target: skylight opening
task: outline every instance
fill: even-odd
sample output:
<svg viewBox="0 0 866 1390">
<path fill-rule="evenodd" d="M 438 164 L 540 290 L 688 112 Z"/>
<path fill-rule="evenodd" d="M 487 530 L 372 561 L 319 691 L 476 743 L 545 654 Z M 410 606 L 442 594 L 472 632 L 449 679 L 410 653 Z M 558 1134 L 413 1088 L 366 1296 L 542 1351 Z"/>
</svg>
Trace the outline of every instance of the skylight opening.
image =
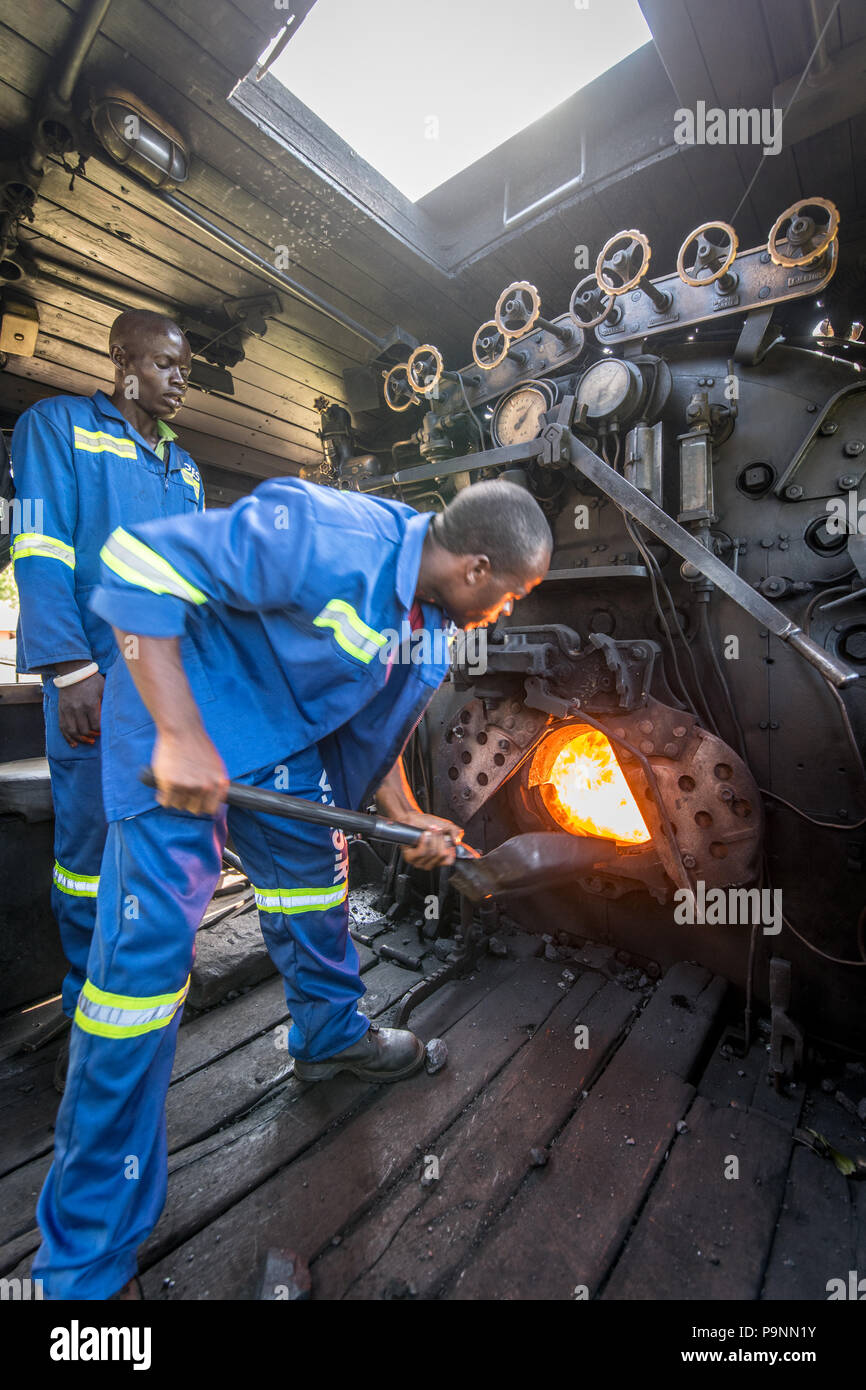
<svg viewBox="0 0 866 1390">
<path fill-rule="evenodd" d="M 636 0 L 440 0 L 433 6 L 410 6 L 403 0 L 318 0 L 270 72 L 376 170 L 415 202 L 554 108 L 652 38 Z"/>
</svg>

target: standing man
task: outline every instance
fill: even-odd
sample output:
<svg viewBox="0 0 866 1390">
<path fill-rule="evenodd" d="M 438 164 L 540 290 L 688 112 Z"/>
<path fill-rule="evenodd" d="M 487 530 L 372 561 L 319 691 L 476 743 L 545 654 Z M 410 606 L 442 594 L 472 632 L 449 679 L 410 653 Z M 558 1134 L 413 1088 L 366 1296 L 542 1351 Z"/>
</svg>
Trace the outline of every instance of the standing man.
<svg viewBox="0 0 866 1390">
<path fill-rule="evenodd" d="M 292 1024 L 287 1042 L 300 1078 L 322 1081 L 344 1070 L 372 1081 L 399 1081 L 422 1066 L 424 1046 L 411 1031 L 377 1028 L 356 1008 L 364 989 L 348 924 L 346 840 L 341 831 L 223 806 L 227 779 L 357 809 L 375 793 L 381 810 L 426 832 L 405 858 L 423 867 L 452 862 L 462 828 L 419 811 L 402 769 L 401 750 L 449 668 L 444 619 L 472 628 L 493 620 L 543 579 L 553 546 L 547 522 L 530 493 L 503 481 L 465 488 L 440 516 L 416 513 L 404 504 L 283 478 L 267 481 L 228 510 L 115 530 L 103 549 L 102 583 L 91 605 L 115 630 L 123 657 L 110 670 L 103 721 L 108 840 L 101 878 L 96 933 L 72 1031 L 69 1083 L 56 1123 L 54 1160 L 36 1209 L 44 1241 L 32 1268 L 50 1299 L 135 1297 L 136 1249 L 158 1220 L 166 1192 L 165 1100 L 194 952 L 194 936 L 218 878 L 227 825 L 255 892 L 264 940 L 283 978 Z M 413 625 L 435 639 L 393 649 L 387 637 Z M 150 762 L 158 795 L 140 783 L 138 771 Z"/>
<path fill-rule="evenodd" d="M 51 898 L 69 968 L 63 987 L 63 1010 L 72 1019 L 85 976 L 94 923 L 101 860 L 106 834 L 101 782 L 100 713 L 105 675 L 118 654 L 110 626 L 89 608 L 88 600 L 99 579 L 99 551 L 115 527 L 203 510 L 201 475 L 189 455 L 178 446 L 169 422 L 178 412 L 186 394 L 191 356 L 188 342 L 175 322 L 155 313 L 134 310 L 120 314 L 110 328 L 109 352 L 116 376 L 111 396 L 100 390 L 91 397 L 59 396 L 39 402 L 24 413 L 15 427 L 12 447 L 15 488 L 39 530 L 16 535 L 12 552 L 19 595 L 18 671 L 42 673 L 47 753 L 55 812 L 55 857 Z M 62 1091 L 67 1043 L 58 1062 L 55 1084 Z"/>
</svg>

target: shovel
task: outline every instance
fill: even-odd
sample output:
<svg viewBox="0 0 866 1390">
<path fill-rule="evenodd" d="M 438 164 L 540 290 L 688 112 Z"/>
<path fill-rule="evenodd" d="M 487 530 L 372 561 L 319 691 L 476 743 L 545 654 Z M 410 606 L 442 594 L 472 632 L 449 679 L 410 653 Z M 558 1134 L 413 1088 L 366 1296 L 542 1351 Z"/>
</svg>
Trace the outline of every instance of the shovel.
<svg viewBox="0 0 866 1390">
<path fill-rule="evenodd" d="M 424 832 L 418 828 L 375 815 L 318 803 L 286 793 L 261 789 L 229 782 L 224 799 L 228 805 L 255 812 L 327 826 L 366 837 L 409 846 L 417 846 Z M 474 866 L 479 860 L 478 852 L 459 842 L 455 847 L 455 854 L 465 874 L 465 886 L 459 890 L 477 901 L 487 896 L 486 882 L 475 885 Z M 155 788 L 156 784 L 151 768 L 144 768 L 139 779 L 147 786 Z"/>
<path fill-rule="evenodd" d="M 616 857 L 615 841 L 593 837 L 578 837 L 559 832 L 535 832 L 514 836 L 483 856 L 469 846 L 456 843 L 450 883 L 473 902 L 508 894 L 522 894 L 611 865 Z M 423 833 L 420 829 L 376 815 L 320 804 L 285 793 L 255 788 L 229 782 L 225 797 L 228 806 L 327 826 L 374 839 L 411 846 L 417 845 Z M 156 784 L 149 767 L 140 773 L 141 782 L 153 788 Z"/>
<path fill-rule="evenodd" d="M 461 861 L 453 866 L 450 881 L 460 892 L 474 901 L 506 894 L 520 895 L 595 871 L 610 868 L 617 858 L 616 842 L 604 838 L 574 836 L 561 832 L 531 832 L 514 836 L 468 865 Z"/>
</svg>

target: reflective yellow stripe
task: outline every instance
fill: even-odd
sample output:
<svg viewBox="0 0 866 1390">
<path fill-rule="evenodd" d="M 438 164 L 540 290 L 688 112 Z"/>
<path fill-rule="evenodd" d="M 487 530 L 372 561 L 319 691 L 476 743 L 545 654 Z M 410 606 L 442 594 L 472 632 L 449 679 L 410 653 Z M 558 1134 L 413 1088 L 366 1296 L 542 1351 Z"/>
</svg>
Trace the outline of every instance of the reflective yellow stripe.
<svg viewBox="0 0 866 1390">
<path fill-rule="evenodd" d="M 124 458 L 137 459 L 137 449 L 134 441 L 124 436 L 116 436 L 103 431 L 88 431 L 79 426 L 74 426 L 74 443 L 77 450 L 93 453 L 108 452 Z"/>
<path fill-rule="evenodd" d="M 79 996 L 74 1021 L 84 1031 L 101 1036 L 113 1038 L 133 1037 L 168 1026 L 186 998 L 190 981 L 189 975 L 181 990 L 173 993 L 144 997 L 123 996 L 102 991 L 87 979 Z"/>
<path fill-rule="evenodd" d="M 58 890 L 70 896 L 96 898 L 99 882 L 99 875 L 92 876 L 80 874 L 65 868 L 55 861 L 53 873 L 53 881 Z"/>
<path fill-rule="evenodd" d="M 270 888 L 266 889 L 254 888 L 256 903 L 259 910 L 264 912 L 289 915 L 309 911 L 323 911 L 343 901 L 347 895 L 347 883 L 343 881 L 342 885 L 294 889 Z"/>
<path fill-rule="evenodd" d="M 387 638 L 364 622 L 354 608 L 344 600 L 336 598 L 330 600 L 314 621 L 315 626 L 332 628 L 337 643 L 348 653 L 368 665 L 386 643 Z"/>
<path fill-rule="evenodd" d="M 182 576 L 158 553 L 121 528 L 117 528 L 103 547 L 99 555 L 106 565 L 125 580 L 158 594 L 167 593 L 200 604 L 207 603 L 207 596 Z"/>
<path fill-rule="evenodd" d="M 73 547 L 55 537 L 36 533 L 20 533 L 14 541 L 11 552 L 13 562 L 29 556 L 57 559 L 74 569 L 75 565 L 75 552 Z"/>
</svg>

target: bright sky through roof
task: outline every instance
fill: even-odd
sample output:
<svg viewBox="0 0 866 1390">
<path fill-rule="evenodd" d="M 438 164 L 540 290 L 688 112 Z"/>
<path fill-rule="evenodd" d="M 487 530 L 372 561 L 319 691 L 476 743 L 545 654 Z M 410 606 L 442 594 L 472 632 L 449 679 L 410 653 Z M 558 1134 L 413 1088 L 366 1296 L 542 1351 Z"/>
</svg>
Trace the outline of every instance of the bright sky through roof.
<svg viewBox="0 0 866 1390">
<path fill-rule="evenodd" d="M 652 38 L 636 0 L 437 0 L 432 4 L 413 4 L 403 0 L 319 0 L 270 71 L 374 167 L 414 202 L 563 101 Z"/>
</svg>

